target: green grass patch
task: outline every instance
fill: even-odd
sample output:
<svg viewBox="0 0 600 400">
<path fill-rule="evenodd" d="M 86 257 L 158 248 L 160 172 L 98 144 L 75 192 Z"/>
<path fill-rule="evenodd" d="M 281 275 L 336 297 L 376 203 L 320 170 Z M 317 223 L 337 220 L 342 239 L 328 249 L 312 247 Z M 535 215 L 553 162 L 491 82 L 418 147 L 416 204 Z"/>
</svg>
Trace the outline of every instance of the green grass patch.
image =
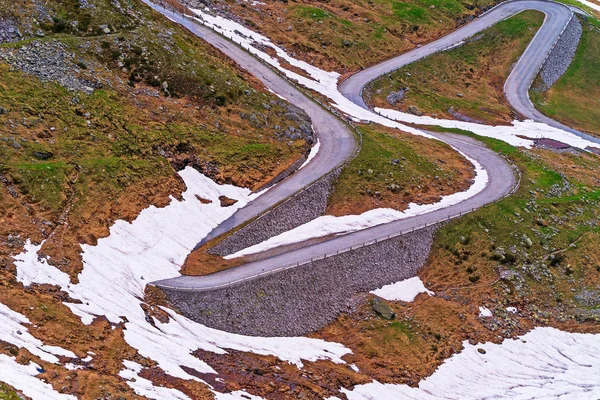
<svg viewBox="0 0 600 400">
<path fill-rule="evenodd" d="M 7 385 L 1 382 L 0 383 L 0 400 L 20 400 L 21 398 L 14 390 Z"/>
<path fill-rule="evenodd" d="M 392 3 L 393 14 L 396 18 L 409 21 L 412 23 L 420 23 L 428 21 L 430 19 L 429 12 L 426 8 L 414 4 L 396 1 Z"/>
<path fill-rule="evenodd" d="M 322 20 L 327 18 L 331 18 L 331 14 L 324 10 L 320 8 L 307 6 L 299 6 L 295 8 L 295 13 L 300 17 L 307 18 L 315 20 Z"/>
<path fill-rule="evenodd" d="M 475 120 L 492 123 L 507 122 L 515 118 L 503 98 L 501 85 L 508 75 L 511 67 L 525 49 L 543 21 L 543 14 L 535 11 L 527 11 L 514 16 L 478 34 L 464 45 L 446 52 L 435 54 L 423 60 L 409 65 L 373 82 L 367 87 L 367 91 L 376 106 L 389 106 L 386 100 L 389 93 L 409 88 L 401 101 L 396 104 L 397 108 L 406 111 L 411 107 L 416 107 L 422 112 L 448 118 L 458 118 L 456 112 Z M 408 3 L 400 3 L 404 7 L 408 7 Z M 453 4 L 440 2 L 440 4 Z"/>
<path fill-rule="evenodd" d="M 461 158 L 448 146 L 442 143 L 414 137 L 404 134 L 399 135 L 376 126 L 364 126 L 359 127 L 362 136 L 362 146 L 359 154 L 342 171 L 329 200 L 329 208 L 331 212 L 336 213 L 343 210 L 349 213 L 365 212 L 369 203 L 384 204 L 388 207 L 402 208 L 411 201 L 423 201 L 429 195 L 426 188 L 446 187 L 463 178 L 455 163 L 452 168 L 441 162 L 439 158 L 445 158 L 449 161 L 460 163 Z M 466 170 L 470 168 L 461 164 L 459 169 Z M 422 151 L 422 146 L 429 146 L 426 151 Z"/>
</svg>

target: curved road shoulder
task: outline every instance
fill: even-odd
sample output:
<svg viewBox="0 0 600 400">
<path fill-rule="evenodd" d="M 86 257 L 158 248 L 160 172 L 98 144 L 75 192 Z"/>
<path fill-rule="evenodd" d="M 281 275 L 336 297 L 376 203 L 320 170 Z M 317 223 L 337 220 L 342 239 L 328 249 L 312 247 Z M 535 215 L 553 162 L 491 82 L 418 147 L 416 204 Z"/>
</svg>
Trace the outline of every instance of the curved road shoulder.
<svg viewBox="0 0 600 400">
<path fill-rule="evenodd" d="M 212 45 L 234 61 L 242 68 L 260 80 L 266 87 L 292 104 L 304 110 L 311 119 L 314 131 L 320 143 L 319 152 L 306 166 L 271 188 L 246 206 L 236 211 L 233 215 L 211 231 L 204 241 L 214 238 L 262 214 L 275 205 L 295 194 L 304 188 L 343 164 L 355 154 L 357 148 L 356 133 L 344 122 L 320 106 L 300 91 L 286 79 L 282 77 L 269 67 L 240 47 L 214 31 L 178 13 L 147 0 L 141 0 L 147 5 L 171 20 L 181 25 L 200 38 Z"/>
<path fill-rule="evenodd" d="M 317 259 L 336 254 L 392 237 L 463 215 L 506 196 L 512 192 L 517 185 L 517 181 L 513 167 L 505 159 L 476 140 L 459 135 L 430 133 L 450 144 L 481 164 L 488 174 L 488 182 L 485 188 L 476 195 L 453 206 L 409 218 L 395 221 L 352 233 L 335 237 L 331 239 L 268 258 L 253 262 L 205 276 L 183 276 L 151 283 L 155 286 L 175 290 L 194 291 L 203 291 L 226 287 L 304 265 L 310 263 L 312 259 Z"/>
</svg>

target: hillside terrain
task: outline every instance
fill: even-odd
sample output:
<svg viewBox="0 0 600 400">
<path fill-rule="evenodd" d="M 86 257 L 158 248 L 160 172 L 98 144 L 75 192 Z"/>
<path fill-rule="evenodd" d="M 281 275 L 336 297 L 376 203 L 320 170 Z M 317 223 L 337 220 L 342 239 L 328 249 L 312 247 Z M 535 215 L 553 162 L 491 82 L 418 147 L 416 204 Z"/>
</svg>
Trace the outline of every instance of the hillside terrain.
<svg viewBox="0 0 600 400">
<path fill-rule="evenodd" d="M 439 134 L 452 133 L 479 140 L 515 166 L 520 185 L 514 194 L 440 225 L 425 264 L 414 279 L 423 287 L 412 298 L 389 299 L 380 291 L 356 294 L 335 320 L 304 337 L 252 337 L 215 330 L 184 317 L 151 282 L 182 273 L 199 276 L 242 264 L 252 257 L 227 260 L 195 248 L 200 239 L 300 163 L 317 142 L 309 115 L 274 93 L 215 48 L 136 0 L 0 1 L 0 336 L 0 400 L 29 399 L 358 399 L 361 385 L 397 384 L 418 387 L 452 357 L 473 346 L 472 370 L 494 362 L 486 343 L 503 343 L 540 327 L 599 335 L 600 329 L 600 156 L 577 147 L 515 146 L 464 130 L 426 127 Z M 186 5 L 223 15 L 267 36 L 297 59 L 343 75 L 438 38 L 494 4 L 488 0 L 246 1 L 205 2 L 185 0 Z M 503 82 L 543 21 L 542 13 L 527 11 L 497 24 L 456 49 L 432 56 L 374 81 L 365 92 L 370 106 L 505 127 L 516 117 L 502 94 Z M 432 204 L 475 185 L 477 164 L 443 142 L 404 132 L 389 120 L 385 126 L 357 115 L 350 126 L 362 145 L 332 184 L 325 213 L 336 218 L 384 208 L 403 211 L 415 204 Z M 587 132 L 599 134 L 600 36 L 596 21 L 585 22 L 582 41 L 567 73 L 547 93 L 531 92 L 532 101 L 547 115 Z M 13 382 L 38 382 L 28 395 Z M 282 65 L 302 75 L 310 74 L 278 57 Z M 257 301 L 268 295 L 252 286 Z M 176 0 L 162 1 L 178 9 Z"/>
<path fill-rule="evenodd" d="M 6 189 L 2 194 L 2 236 L 29 237 L 33 240 L 47 239 L 44 251 L 57 264 L 74 275 L 78 270 L 78 243 L 90 243 L 107 234 L 107 228 L 115 219 L 131 219 L 149 205 L 165 205 L 171 195 L 178 196 L 184 187 L 174 172 L 189 164 L 217 181 L 258 189 L 288 167 L 305 153 L 313 139 L 309 121 L 302 111 L 267 93 L 251 78 L 214 50 L 135 3 L 122 4 L 101 1 L 86 8 L 76 6 L 77 2 L 56 2 L 34 8 L 29 2 L 19 10 L 4 6 L 15 13 L 5 17 L 20 34 L 0 47 L 2 83 L 0 94 L 2 134 L 0 149 L 2 180 Z M 13 253 L 5 248 L 3 257 Z M 20 247 L 17 239 L 13 251 Z"/>
<path fill-rule="evenodd" d="M 410 0 L 406 1 L 384 0 L 365 0 L 349 1 L 345 0 L 317 1 L 267 1 L 255 2 L 229 1 L 209 2 L 211 10 L 238 21 L 248 28 L 259 31 L 277 44 L 284 46 L 288 53 L 297 58 L 329 71 L 334 70 L 343 74 L 365 67 L 433 40 L 451 31 L 456 27 L 473 19 L 477 13 L 494 5 L 493 0 Z M 197 0 L 185 0 L 181 2 L 192 8 L 204 8 L 204 3 Z"/>
<path fill-rule="evenodd" d="M 93 348 L 97 356 L 93 370 L 72 372 L 45 365 L 49 380 L 61 391 L 87 398 L 122 395 L 132 399 L 133 393 L 118 375 L 123 358 L 136 352 L 123 341 L 122 330 L 101 319 L 87 327 L 61 303 L 67 295 L 49 284 L 26 288 L 16 282 L 13 257 L 22 251 L 27 239 L 44 245 L 41 252 L 49 262 L 76 280 L 81 268 L 81 244 L 93 244 L 109 234 L 108 228 L 118 219 L 133 220 L 147 206 L 167 206 L 171 196 L 179 197 L 186 186 L 176 172 L 188 165 L 219 182 L 259 189 L 304 156 L 314 139 L 307 115 L 264 89 L 262 85 L 214 49 L 135 1 L 93 1 L 1 2 L 0 7 L 0 176 L 0 278 L 3 287 L 0 302 L 25 315 L 36 326 L 33 335 L 81 355 Z M 32 354 L 1 341 L 2 354 L 18 355 L 24 364 Z M 208 395 L 202 384 L 183 383 L 201 396 Z"/>
<path fill-rule="evenodd" d="M 590 19 L 590 24 L 586 24 L 576 55 L 567 73 L 551 88 L 545 92 L 532 91 L 531 97 L 537 108 L 547 115 L 577 129 L 584 131 L 596 136 L 600 135 L 600 128 L 598 122 L 600 118 L 600 111 L 598 107 L 598 100 L 600 96 L 600 24 Z"/>
<path fill-rule="evenodd" d="M 373 107 L 390 108 L 419 115 L 423 114 L 446 119 L 456 119 L 472 122 L 476 121 L 492 124 L 506 124 L 515 119 L 515 114 L 511 109 L 504 96 L 503 89 L 504 83 L 513 65 L 523 52 L 537 31 L 543 20 L 543 14 L 535 11 L 527 11 L 499 23 L 474 37 L 458 48 L 432 56 L 396 71 L 371 83 L 365 92 L 365 96 Z"/>
</svg>

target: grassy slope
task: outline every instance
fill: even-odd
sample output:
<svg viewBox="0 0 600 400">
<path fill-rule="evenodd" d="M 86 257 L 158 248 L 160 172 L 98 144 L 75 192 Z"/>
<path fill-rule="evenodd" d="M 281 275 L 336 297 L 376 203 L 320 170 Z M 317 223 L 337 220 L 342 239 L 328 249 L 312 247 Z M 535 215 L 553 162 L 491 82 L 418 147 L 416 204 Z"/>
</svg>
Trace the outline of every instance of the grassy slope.
<svg viewBox="0 0 600 400">
<path fill-rule="evenodd" d="M 406 112 L 410 106 L 416 106 L 421 112 L 451 119 L 456 118 L 448 112 L 450 107 L 461 114 L 477 120 L 494 123 L 510 122 L 514 117 L 503 95 L 503 86 L 513 64 L 522 53 L 543 21 L 543 14 L 535 11 L 527 11 L 502 22 L 476 36 L 478 39 L 450 51 L 434 55 L 397 71 L 372 83 L 366 91 L 373 105 L 387 108 L 391 107 L 386 100 L 389 93 L 408 87 L 409 89 L 404 98 L 393 107 Z"/>
<path fill-rule="evenodd" d="M 177 195 L 184 188 L 174 173 L 186 164 L 193 165 L 218 181 L 253 187 L 265 182 L 294 162 L 307 147 L 305 140 L 290 141 L 276 137 L 279 130 L 292 126 L 298 129 L 300 123 L 289 118 L 287 104 L 267 92 L 214 49 L 137 3 L 127 3 L 131 9 L 124 16 L 110 1 L 97 0 L 94 9 L 81 9 L 68 2 L 49 2 L 45 8 L 56 17 L 34 29 L 45 29 L 46 37 L 1 45 L 5 53 L 26 44 L 62 42 L 74 53 L 82 75 L 101 81 L 104 87 L 89 95 L 70 91 L 54 83 L 43 83 L 34 77 L 11 69 L 0 62 L 0 104 L 6 112 L 0 114 L 0 171 L 3 181 L 20 195 L 16 200 L 4 190 L 0 193 L 0 233 L 4 236 L 11 234 L 39 240 L 57 231 L 43 249 L 56 262 L 74 275 L 80 267 L 78 254 L 80 241 L 90 243 L 107 234 L 107 227 L 117 218 L 131 219 L 148 204 L 165 205 L 171 194 Z M 35 16 L 35 8 L 18 9 L 23 26 L 27 26 Z M 160 88 L 163 82 L 167 83 L 171 96 L 165 96 Z M 75 30 L 69 21 L 89 21 Z M 10 250 L 1 249 L 3 258 L 8 263 Z M 99 27 L 107 24 L 113 33 L 105 34 Z M 59 226 L 64 220 L 70 224 L 68 229 Z"/>
<path fill-rule="evenodd" d="M 14 390 L 9 387 L 9 386 L 2 383 L 0 383 L 0 400 L 20 400 L 20 398 Z"/>
<path fill-rule="evenodd" d="M 441 196 L 464 190 L 468 187 L 473 176 L 472 165 L 448 146 L 437 141 L 400 133 L 396 130 L 382 127 L 361 126 L 363 144 L 359 154 L 342 172 L 329 199 L 327 213 L 334 215 L 358 214 L 375 208 L 382 207 L 403 210 L 412 202 L 423 204 L 438 201 Z"/>
<path fill-rule="evenodd" d="M 362 146 L 358 155 L 342 171 L 328 200 L 326 214 L 339 216 L 359 214 L 377 208 L 390 208 L 402 211 L 411 203 L 426 204 L 436 202 L 442 196 L 465 190 L 470 186 L 473 176 L 473 168 L 472 164 L 446 144 L 437 141 L 402 133 L 397 130 L 381 126 L 363 125 L 359 127 L 362 137 Z M 220 239 L 220 237 L 191 252 L 182 268 L 182 273 L 188 275 L 205 275 L 238 266 L 252 260 L 252 257 L 229 260 L 207 253 Z"/>
<path fill-rule="evenodd" d="M 335 387 L 347 387 L 374 379 L 383 382 L 416 385 L 450 356 L 460 351 L 465 340 L 475 343 L 489 341 L 500 342 L 502 338 L 520 335 L 536 326 L 552 326 L 571 331 L 600 333 L 600 296 L 600 158 L 592 155 L 557 154 L 549 151 L 517 149 L 497 140 L 477 137 L 493 149 L 508 156 L 522 171 L 521 186 L 515 195 L 451 222 L 438 230 L 428 262 L 420 274 L 427 287 L 437 293 L 432 298 L 422 293 L 413 303 L 387 302 L 397 314 L 396 321 L 383 320 L 373 311 L 368 296 L 358 295 L 351 312 L 340 315 L 337 320 L 310 336 L 344 344 L 353 351 L 343 359 L 359 368 L 359 373 L 349 374 L 324 363 L 305 363 L 303 370 L 294 373 L 283 368 L 281 362 L 252 354 L 214 355 L 204 359 L 219 372 L 228 375 L 223 386 L 232 391 L 246 386 L 250 393 L 266 397 L 283 392 L 282 398 L 335 396 Z M 480 305 L 493 310 L 494 317 L 490 319 L 478 318 Z M 519 314 L 512 314 L 505 309 L 516 306 Z M 312 387 L 315 381 L 319 382 L 319 388 Z M 284 376 L 284 382 L 274 378 Z"/>
<path fill-rule="evenodd" d="M 409 0 L 405 1 L 387 0 L 333 0 L 326 2 L 310 0 L 299 2 L 289 2 L 267 1 L 263 4 L 250 6 L 244 2 L 227 1 L 225 8 L 232 11 L 248 26 L 261 32 L 277 43 L 284 44 L 287 50 L 294 53 L 298 57 L 322 68 L 344 72 L 355 71 L 361 66 L 365 67 L 434 39 L 454 29 L 460 20 L 465 20 L 482 8 L 494 4 L 489 0 Z"/>
<path fill-rule="evenodd" d="M 581 41 L 573 61 L 568 70 L 551 89 L 544 93 L 531 91 L 531 98 L 537 108 L 545 114 L 568 125 L 596 135 L 600 135 L 600 28 L 591 29 L 590 24 L 584 23 L 584 30 Z"/>
</svg>

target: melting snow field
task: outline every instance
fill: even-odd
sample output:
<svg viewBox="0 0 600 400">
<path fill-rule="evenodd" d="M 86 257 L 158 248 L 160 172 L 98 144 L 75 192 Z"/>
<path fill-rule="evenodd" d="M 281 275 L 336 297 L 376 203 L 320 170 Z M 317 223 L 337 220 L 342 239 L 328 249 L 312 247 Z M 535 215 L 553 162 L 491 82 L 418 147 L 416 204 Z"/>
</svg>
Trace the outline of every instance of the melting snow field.
<svg viewBox="0 0 600 400">
<path fill-rule="evenodd" d="M 399 399 L 430 400 L 451 399 L 455 400 L 496 399 L 528 400 L 533 399 L 590 400 L 600 398 L 600 337 L 596 335 L 567 333 L 551 328 L 537 328 L 520 338 L 506 340 L 501 344 L 486 343 L 473 346 L 464 341 L 465 349 L 449 359 L 431 376 L 420 382 L 418 389 L 404 385 L 382 384 L 378 382 L 358 386 L 351 390 L 343 390 L 349 400 L 395 400 Z M 483 349 L 485 354 L 480 353 L 477 349 Z"/>
<path fill-rule="evenodd" d="M 179 172 L 188 189 L 182 194 L 182 201 L 173 198 L 168 206 L 162 208 L 150 207 L 144 210 L 133 223 L 118 221 L 110 228 L 110 236 L 99 240 L 96 246 L 82 245 L 84 268 L 77 284 L 71 284 L 65 274 L 38 257 L 37 253 L 41 246 L 29 244 L 23 253 L 15 258 L 19 280 L 25 284 L 36 283 L 58 284 L 72 297 L 81 300 L 81 304 L 65 304 L 88 325 L 98 315 L 104 315 L 113 323 L 123 322 L 120 315 L 128 319 L 124 333 L 125 340 L 142 355 L 156 361 L 165 372 L 175 377 L 199 380 L 179 367 L 184 365 L 204 373 L 214 373 L 213 368 L 190 354 L 198 348 L 222 354 L 226 348 L 265 354 L 271 354 L 300 367 L 303 360 L 329 359 L 341 364 L 341 357 L 350 351 L 342 345 L 309 338 L 269 338 L 249 337 L 218 331 L 196 323 L 167 309 L 172 319 L 166 325 L 155 319 L 156 329 L 148 323 L 140 306 L 145 286 L 149 282 L 176 276 L 187 255 L 207 233 L 254 197 L 249 190 L 227 185 L 219 185 L 189 167 Z M 40 357 L 52 357 L 51 350 L 38 341 L 32 344 L 15 343 L 39 352 Z M 5 319 L 26 322 L 3 307 L 0 314 L 0 335 L 6 327 Z M 159 390 L 153 397 L 159 399 L 181 399 L 181 393 L 174 395 L 174 391 Z M 239 201 L 232 207 L 220 207 L 218 198 L 221 194 Z M 149 382 L 137 381 L 133 387 L 138 394 L 147 394 Z M 128 363 L 121 374 L 129 376 L 138 372 L 134 364 Z M 213 201 L 204 205 L 196 196 Z M 9 326 L 8 335 L 14 335 L 15 328 Z"/>
<path fill-rule="evenodd" d="M 206 364 L 190 354 L 198 348 L 220 353 L 226 348 L 273 355 L 301 366 L 303 360 L 329 359 L 338 363 L 349 350 L 342 345 L 309 338 L 267 338 L 247 337 L 214 330 L 193 322 L 167 309 L 172 320 L 165 325 L 154 319 L 156 329 L 148 323 L 140 306 L 144 286 L 148 281 L 176 276 L 180 265 L 193 246 L 213 227 L 232 213 L 236 207 L 220 208 L 217 196 L 224 195 L 238 200 L 237 207 L 241 207 L 252 198 L 248 190 L 226 185 L 218 185 L 191 168 L 187 168 L 180 173 L 187 186 L 182 202 L 175 199 L 165 208 L 148 207 L 133 223 L 118 221 L 111 229 L 110 236 L 99 240 L 97 246 L 84 246 L 84 269 L 77 284 L 69 283 L 62 273 L 37 256 L 40 245 L 30 245 L 15 261 L 20 281 L 58 284 L 73 297 L 81 299 L 84 304 L 66 304 L 88 324 L 95 315 L 105 315 L 113 322 L 121 322 L 120 315 L 127 317 L 125 340 L 143 355 L 155 361 L 168 374 L 185 379 L 197 379 L 181 369 L 182 364 L 203 372 L 215 372 Z M 502 345 L 486 344 L 477 346 L 485 349 L 488 354 L 482 355 L 472 346 L 465 344 L 466 349 L 446 362 L 433 376 L 423 381 L 418 389 L 397 385 L 385 385 L 375 382 L 344 391 L 350 399 L 446 398 L 451 399 L 481 398 L 485 395 L 509 396 L 516 395 L 529 399 L 558 398 L 566 394 L 574 398 L 585 398 L 600 391 L 598 377 L 600 373 L 600 336 L 571 334 L 545 328 L 538 328 L 519 340 L 505 341 Z M 28 349 L 48 362 L 58 362 L 57 355 L 75 359 L 74 354 L 66 350 L 45 345 L 27 333 L 28 319 L 0 304 L 0 339 Z M 37 379 L 37 365 L 21 366 L 11 357 L 0 355 L 1 380 L 21 390 L 33 399 L 74 399 L 70 396 L 55 392 L 49 385 Z M 126 360 L 120 374 L 137 393 L 155 399 L 188 399 L 185 395 L 173 389 L 156 387 L 149 381 L 139 377 L 140 365 Z M 220 399 L 259 399 L 242 391 L 216 395 Z M 406 290 L 408 284 L 412 290 L 420 289 L 416 281 L 409 280 L 390 286 Z M 214 201 L 204 205 L 195 195 Z"/>
<path fill-rule="evenodd" d="M 476 160 L 470 158 L 463 154 L 475 167 L 475 179 L 471 186 L 465 191 L 445 196 L 438 202 L 430 204 L 422 204 L 410 203 L 407 209 L 401 212 L 396 210 L 385 208 L 380 208 L 367 211 L 359 215 L 350 215 L 338 217 L 328 215 L 319 217 L 298 227 L 273 237 L 267 240 L 227 256 L 226 259 L 231 259 L 257 253 L 281 246 L 302 242 L 309 239 L 322 237 L 334 234 L 346 234 L 390 222 L 428 213 L 457 204 L 478 194 L 485 188 L 488 182 L 488 174 Z"/>
<path fill-rule="evenodd" d="M 408 279 L 384 286 L 380 288 L 370 292 L 371 293 L 384 299 L 392 301 L 398 301 L 411 302 L 421 293 L 426 293 L 431 296 L 435 293 L 427 289 L 419 277 L 413 277 Z"/>
<path fill-rule="evenodd" d="M 596 11 L 600 12 L 600 4 L 585 0 L 578 0 L 580 3 L 586 6 L 591 8 Z"/>
<path fill-rule="evenodd" d="M 191 354 L 196 348 L 223 354 L 225 348 L 272 355 L 301 367 L 303 360 L 327 359 L 343 364 L 342 356 L 351 352 L 341 344 L 306 338 L 264 338 L 235 335 L 205 327 L 166 309 L 172 320 L 166 324 L 154 319 L 155 327 L 148 323 L 140 305 L 146 283 L 176 276 L 187 255 L 209 231 L 255 197 L 247 190 L 228 185 L 218 185 L 190 167 L 179 172 L 187 187 L 182 200 L 173 199 L 165 208 L 148 207 L 131 223 L 119 220 L 111 227 L 109 236 L 99 240 L 96 246 L 82 245 L 84 268 L 77 284 L 72 284 L 67 276 L 38 255 L 41 244 L 27 243 L 23 252 L 15 258 L 18 280 L 24 284 L 45 283 L 58 285 L 73 298 L 81 300 L 81 304 L 66 303 L 87 325 L 97 316 L 104 316 L 114 323 L 123 322 L 122 316 L 127 317 L 124 339 L 143 356 L 153 360 L 168 374 L 184 379 L 199 380 L 183 371 L 182 364 L 206 374 L 215 372 L 211 367 Z M 584 399 L 600 397 L 600 335 L 571 334 L 548 328 L 538 328 L 518 340 L 507 340 L 501 344 L 465 345 L 465 350 L 449 359 L 417 388 L 375 382 L 344 391 L 350 400 L 375 399 L 464 399 L 487 398 L 536 399 Z M 337 88 L 338 73 L 324 71 L 289 56 L 265 37 L 229 20 L 196 10 L 205 24 L 233 40 L 301 84 L 328 97 L 336 107 L 356 120 L 370 121 L 418 135 L 428 136 L 420 131 L 359 107 L 343 97 Z M 315 232 L 324 235 L 355 230 L 427 212 L 459 202 L 478 193 L 487 184 L 487 173 L 478 170 L 477 179 L 468 191 L 445 197 L 440 203 L 428 205 L 412 205 L 403 213 L 380 210 L 372 214 L 313 221 L 292 234 L 259 244 L 264 249 L 290 242 L 289 236 L 314 237 Z M 78 357 L 68 350 L 45 345 L 28 332 L 26 317 L 0 304 L 0 339 L 26 349 L 46 362 L 63 363 L 66 368 L 78 368 L 69 362 Z M 481 135 L 495 137 L 513 144 L 529 147 L 532 142 L 516 137 L 520 134 L 531 138 L 550 137 L 581 148 L 594 144 L 542 124 L 527 121 L 514 123 L 513 127 L 491 127 L 475 124 L 460 126 Z M 12 357 L 0 354 L 0 380 L 13 386 L 33 399 L 69 400 L 75 397 L 54 392 L 51 386 L 36 378 L 39 366 L 34 363 L 22 366 Z M 156 399 L 189 399 L 175 389 L 156 387 L 149 381 L 139 377 L 140 365 L 126 359 L 120 374 L 137 394 Z M 404 300 L 426 290 L 420 281 L 408 280 L 377 289 L 383 297 Z M 280 58 L 305 71 L 311 79 L 283 68 L 276 59 L 255 47 L 257 45 L 271 47 Z M 220 399 L 259 399 L 242 391 L 216 395 Z M 387 110 L 378 110 L 394 119 L 406 122 L 427 123 L 408 119 L 416 117 Z M 217 198 L 222 195 L 238 200 L 233 207 L 221 208 Z M 435 125 L 458 124 L 454 121 L 434 120 Z M 211 204 L 203 204 L 197 197 L 212 200 Z M 486 349 L 482 355 L 477 348 Z"/>
</svg>

